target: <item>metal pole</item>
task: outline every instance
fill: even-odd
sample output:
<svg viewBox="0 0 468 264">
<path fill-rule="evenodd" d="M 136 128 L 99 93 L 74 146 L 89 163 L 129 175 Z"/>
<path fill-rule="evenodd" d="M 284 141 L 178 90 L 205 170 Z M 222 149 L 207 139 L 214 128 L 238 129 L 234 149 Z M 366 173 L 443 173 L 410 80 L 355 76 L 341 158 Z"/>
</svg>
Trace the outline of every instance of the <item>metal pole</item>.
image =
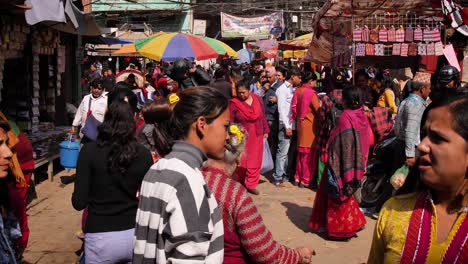
<svg viewBox="0 0 468 264">
<path fill-rule="evenodd" d="M 76 70 L 77 78 L 77 101 L 80 102 L 83 96 L 83 90 L 81 82 L 82 68 L 82 59 L 84 58 L 81 58 L 79 62 L 78 60 L 79 63 L 77 63 L 77 72 Z M 81 50 L 82 44 L 82 39 L 81 35 L 77 35 L 77 47 L 76 51 Z M 75 54 L 75 60 L 78 58 L 77 54 Z M 82 55 L 81 53 L 80 56 Z"/>
</svg>

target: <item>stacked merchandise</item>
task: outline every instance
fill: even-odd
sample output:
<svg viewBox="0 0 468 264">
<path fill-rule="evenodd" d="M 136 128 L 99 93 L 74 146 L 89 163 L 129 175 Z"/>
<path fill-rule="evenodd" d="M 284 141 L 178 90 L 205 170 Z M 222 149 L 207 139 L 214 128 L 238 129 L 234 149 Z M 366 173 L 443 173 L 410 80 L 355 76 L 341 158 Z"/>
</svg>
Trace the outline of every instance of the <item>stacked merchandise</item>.
<svg viewBox="0 0 468 264">
<path fill-rule="evenodd" d="M 69 127 L 54 127 L 53 123 L 44 122 L 37 126 L 39 130 L 35 133 L 27 136 L 31 139 L 30 140 L 33 145 L 34 157 L 37 160 L 42 158 L 49 157 L 55 155 L 59 153 L 59 145 L 66 137 Z"/>
<path fill-rule="evenodd" d="M 37 99 L 42 110 L 46 111 L 53 120 L 55 116 L 55 95 L 60 93 L 61 85 L 61 75 L 56 71 L 57 65 L 57 59 L 52 59 L 50 56 L 47 58 L 48 62 L 47 75 L 48 79 L 46 91 L 41 94 L 39 83 L 39 55 L 55 55 L 55 51 L 59 46 L 59 34 L 54 30 L 45 28 L 45 29 L 38 28 L 32 33 L 33 45 L 32 49 L 33 51 L 33 79 L 36 73 L 34 67 L 37 67 L 37 76 L 38 82 L 33 82 L 33 100 Z M 38 119 L 33 119 L 33 123 L 32 128 L 33 132 L 38 131 Z"/>
<path fill-rule="evenodd" d="M 436 23 L 431 25 L 427 24 L 423 28 L 420 24 L 410 23 L 405 27 L 403 25 L 395 26 L 381 20 L 376 20 L 383 23 L 370 28 L 367 24 L 361 27 L 358 24 L 353 31 L 354 54 L 356 57 L 371 56 L 399 56 L 404 57 L 422 55 L 434 55 L 439 56 L 443 55 L 443 46 L 441 39 L 440 25 Z M 376 24 L 374 20 L 371 24 Z"/>
<path fill-rule="evenodd" d="M 20 70 L 25 68 L 24 64 L 18 64 L 12 63 L 8 60 L 20 60 L 23 56 L 23 51 L 26 44 L 27 36 L 30 31 L 30 27 L 20 20 L 7 16 L 2 16 L 0 19 L 0 99 L 3 103 L 5 114 L 16 121 L 18 126 L 28 128 L 31 119 L 30 112 L 30 104 L 28 100 L 28 94 L 27 90 L 28 80 L 24 76 L 25 72 Z"/>
</svg>

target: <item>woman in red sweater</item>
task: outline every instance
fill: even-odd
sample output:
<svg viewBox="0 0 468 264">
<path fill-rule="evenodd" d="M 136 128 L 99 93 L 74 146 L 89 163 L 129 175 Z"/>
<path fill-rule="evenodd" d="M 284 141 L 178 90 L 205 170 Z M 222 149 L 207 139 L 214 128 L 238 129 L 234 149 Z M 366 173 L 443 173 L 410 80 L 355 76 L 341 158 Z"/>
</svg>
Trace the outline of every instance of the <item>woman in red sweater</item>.
<svg viewBox="0 0 468 264">
<path fill-rule="evenodd" d="M 227 152 L 224 160 L 208 160 L 202 171 L 206 182 L 209 188 L 215 196 L 223 215 L 224 233 L 224 264 L 260 263 L 281 264 L 310 263 L 312 251 L 304 246 L 296 249 L 292 249 L 280 244 L 273 239 L 272 235 L 265 225 L 252 199 L 242 185 L 228 176 L 233 174 L 233 164 L 240 163 L 240 156 L 244 150 L 245 138 L 239 127 L 235 125 L 231 125 L 230 130 L 231 139 L 227 147 Z"/>
</svg>

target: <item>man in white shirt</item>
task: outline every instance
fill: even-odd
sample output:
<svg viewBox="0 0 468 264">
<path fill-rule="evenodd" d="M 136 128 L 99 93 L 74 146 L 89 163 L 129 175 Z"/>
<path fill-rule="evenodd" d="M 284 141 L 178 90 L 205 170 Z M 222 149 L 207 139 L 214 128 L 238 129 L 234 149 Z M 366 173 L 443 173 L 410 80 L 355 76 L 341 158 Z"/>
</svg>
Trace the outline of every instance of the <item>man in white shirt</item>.
<svg viewBox="0 0 468 264">
<path fill-rule="evenodd" d="M 104 90 L 101 78 L 93 80 L 90 84 L 90 88 L 91 94 L 84 96 L 84 97 L 76 113 L 74 120 L 72 124 L 72 132 L 73 134 L 80 125 L 83 128 L 89 115 L 91 115 L 97 120 L 102 123 L 103 122 L 105 113 L 107 109 L 107 95 Z M 82 144 L 90 140 L 80 133 L 80 135 L 83 139 L 82 140 Z"/>
<path fill-rule="evenodd" d="M 277 102 L 278 106 L 279 120 L 278 145 L 276 159 L 274 178 L 274 182 L 275 186 L 281 186 L 283 181 L 287 181 L 288 177 L 286 173 L 288 162 L 288 154 L 292 137 L 293 139 L 293 130 L 295 130 L 295 122 L 291 118 L 291 104 L 295 89 L 297 87 L 301 84 L 301 73 L 298 67 L 292 67 L 287 73 L 287 79 L 276 91 Z"/>
</svg>

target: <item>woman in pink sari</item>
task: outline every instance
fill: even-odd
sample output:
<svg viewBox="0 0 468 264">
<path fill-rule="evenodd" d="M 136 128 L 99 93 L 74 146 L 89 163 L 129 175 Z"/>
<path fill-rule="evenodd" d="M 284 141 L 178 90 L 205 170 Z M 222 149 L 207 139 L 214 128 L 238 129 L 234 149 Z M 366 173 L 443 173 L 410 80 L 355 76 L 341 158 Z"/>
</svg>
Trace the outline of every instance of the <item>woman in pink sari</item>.
<svg viewBox="0 0 468 264">
<path fill-rule="evenodd" d="M 352 238 L 361 229 L 365 226 L 366 222 L 365 218 L 356 200 L 353 195 L 359 186 L 363 177 L 369 151 L 371 129 L 367 118 L 364 112 L 361 91 L 355 87 L 343 88 L 343 102 L 345 109 L 340 117 L 337 125 L 331 132 L 327 147 L 326 167 L 318 189 L 309 223 L 310 228 L 317 233 L 324 233 L 329 239 L 344 240 Z"/>
<path fill-rule="evenodd" d="M 245 186 L 248 191 L 253 194 L 258 195 L 259 191 L 255 188 L 258 184 L 260 176 L 260 171 L 262 162 L 264 138 L 268 138 L 269 128 L 266 118 L 264 107 L 262 101 L 257 95 L 250 93 L 248 84 L 242 80 L 235 84 L 237 97 L 232 99 L 229 106 L 231 122 L 239 123 L 243 127 L 244 127 L 248 135 L 246 143 L 245 155 L 244 155 L 236 172 L 236 176 L 238 181 Z"/>
<path fill-rule="evenodd" d="M 295 92 L 293 97 L 291 106 L 292 110 L 292 116 L 291 118 L 296 120 L 298 144 L 298 150 L 294 185 L 302 187 L 310 187 L 311 181 L 314 178 L 317 167 L 317 155 L 318 151 L 315 145 L 315 139 L 319 132 L 319 126 L 317 117 L 320 106 L 320 101 L 318 95 L 314 89 L 317 83 L 317 76 L 311 72 L 307 72 L 302 78 L 303 84 Z"/>
</svg>

